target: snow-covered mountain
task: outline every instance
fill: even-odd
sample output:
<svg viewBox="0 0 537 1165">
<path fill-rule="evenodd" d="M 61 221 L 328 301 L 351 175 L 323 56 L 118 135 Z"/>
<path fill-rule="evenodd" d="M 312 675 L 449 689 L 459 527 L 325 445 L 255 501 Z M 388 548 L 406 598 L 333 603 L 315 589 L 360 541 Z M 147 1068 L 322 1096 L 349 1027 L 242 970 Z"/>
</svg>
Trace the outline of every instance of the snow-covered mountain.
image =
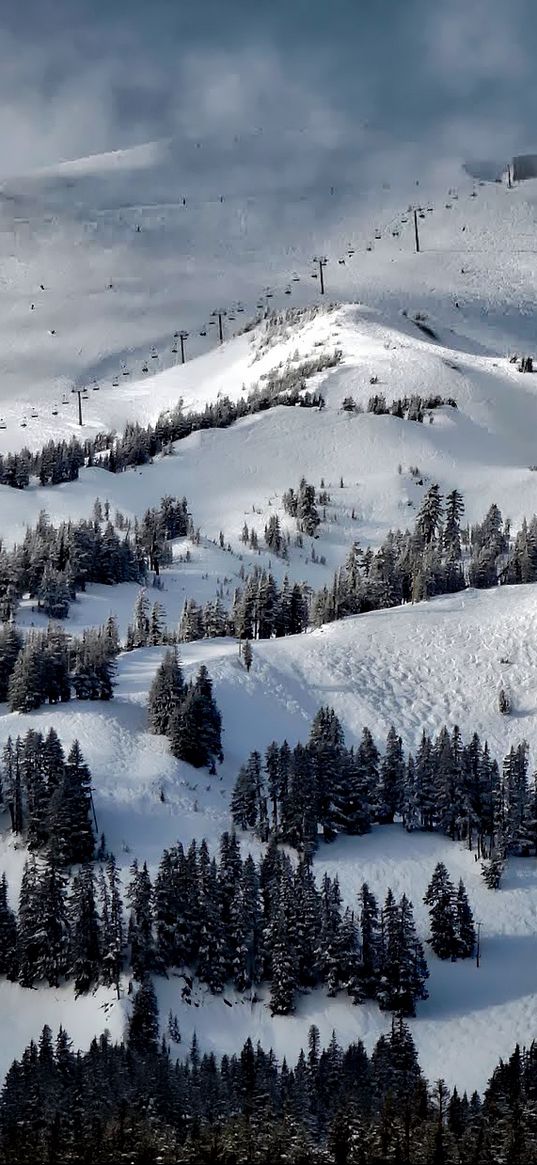
<svg viewBox="0 0 537 1165">
<path fill-rule="evenodd" d="M 182 398 L 186 414 L 226 396 L 234 401 L 273 377 L 339 351 L 338 361 L 307 379 L 307 388 L 323 395 L 324 408 L 272 407 L 221 429 L 205 428 L 176 443 L 170 455 L 115 475 L 93 465 L 67 484 L 16 490 L 0 486 L 0 534 L 5 547 L 19 541 L 44 509 L 53 522 L 90 517 L 96 496 L 133 522 L 166 494 L 187 498 L 199 539 L 176 539 L 158 596 L 173 627 L 188 597 L 204 602 L 220 593 L 228 605 L 245 569 L 259 566 L 317 589 L 329 583 L 354 542 L 376 549 L 389 530 L 410 528 L 429 485 L 463 493 L 466 523 L 475 524 L 495 502 L 515 530 L 537 511 L 537 381 L 509 359 L 534 352 L 535 186 L 474 183 L 461 169 L 444 189 L 369 192 L 355 208 L 349 193 L 315 235 L 301 228 L 301 197 L 287 206 L 276 247 L 263 243 L 263 195 L 185 190 L 169 142 L 76 162 L 5 183 L 0 193 L 0 351 L 1 453 L 40 448 L 47 440 L 152 423 Z M 108 705 L 79 701 L 19 714 L 0 708 L 0 744 L 30 728 L 55 728 L 66 747 L 77 737 L 92 771 L 97 820 L 125 875 L 135 856 L 154 874 L 164 846 L 206 837 L 212 847 L 230 823 L 229 801 L 234 779 L 249 752 L 275 741 L 305 741 L 318 706 L 332 705 L 351 745 L 367 724 L 380 745 L 393 724 L 406 749 L 416 750 L 421 734 L 459 725 L 465 740 L 476 730 L 498 760 L 525 737 L 534 767 L 537 759 L 535 585 L 462 593 L 360 616 L 283 640 L 254 643 L 252 672 L 245 672 L 234 639 L 202 640 L 180 648 L 187 676 L 206 663 L 223 716 L 225 761 L 216 778 L 173 759 L 165 739 L 147 733 L 146 695 L 164 649 L 147 647 L 121 655 L 115 697 Z M 498 1058 L 537 1031 L 535 859 L 510 859 L 501 892 L 486 889 L 472 852 L 438 835 L 407 833 L 400 824 L 374 827 L 370 835 L 318 846 L 313 871 L 338 874 L 345 903 L 351 906 L 364 879 L 382 899 L 388 887 L 412 897 L 421 938 L 428 934 L 423 895 L 436 861 L 463 878 L 482 931 L 482 966 L 443 963 L 430 954 L 429 1000 L 419 1005 L 412 1029 L 425 1073 L 469 1088 L 482 1087 Z M 262 990 L 258 1003 L 227 990 L 216 998 L 197 986 L 192 1007 L 175 976 L 156 982 L 163 1015 L 176 1011 L 185 1040 L 195 1029 L 203 1046 L 228 1052 L 250 1033 L 281 1055 L 299 1051 L 311 1022 L 345 1042 L 359 1035 L 370 1046 L 391 1021 L 372 1004 L 354 1007 L 344 998 L 329 999 L 321 989 L 301 998 L 294 1017 L 272 1017 Z M 42 1025 L 63 1023 L 79 1047 L 107 1026 L 119 1038 L 130 1003 L 104 988 L 75 1000 L 72 987 L 27 989 L 2 981 L 0 999 L 4 1028 L 2 1072 Z M 115 613 L 124 636 L 139 587 L 92 585 L 72 605 L 66 628 L 75 635 Z M 282 495 L 303 478 L 329 495 L 315 542 L 294 543 L 296 525 L 283 508 Z M 365 411 L 373 393 L 392 402 L 415 396 L 453 401 L 425 411 L 423 422 Z M 0 859 L 15 900 L 26 852 L 3 820 Z M 264 549 L 263 530 L 274 513 L 292 537 L 287 561 Z M 17 615 L 23 629 L 47 624 L 27 599 Z M 321 299 L 312 256 L 326 256 L 327 295 Z M 88 386 L 80 432 L 71 385 Z M 187 328 L 187 364 L 172 350 L 174 331 Z M 223 309 L 226 342 L 217 344 L 209 313 Z M 498 715 L 498 688 L 508 689 L 514 713 Z M 259 552 L 240 540 L 245 523 L 259 534 Z M 416 253 L 412 209 L 419 197 L 420 253 Z M 261 844 L 245 836 L 242 847 L 258 852 Z M 314 192 L 308 194 L 308 224 L 314 219 Z"/>
</svg>

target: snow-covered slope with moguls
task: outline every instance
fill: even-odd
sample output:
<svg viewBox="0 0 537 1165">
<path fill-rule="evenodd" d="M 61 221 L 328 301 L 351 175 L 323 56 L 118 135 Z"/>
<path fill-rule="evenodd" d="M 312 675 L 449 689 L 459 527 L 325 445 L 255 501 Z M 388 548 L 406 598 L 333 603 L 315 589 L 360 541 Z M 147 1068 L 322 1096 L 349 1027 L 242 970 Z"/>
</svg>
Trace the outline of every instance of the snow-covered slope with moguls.
<svg viewBox="0 0 537 1165">
<path fill-rule="evenodd" d="M 146 694 L 163 649 L 142 649 L 121 657 L 115 701 L 104 707 L 79 702 L 26 715 L 5 713 L 0 718 L 0 743 L 31 726 L 43 730 L 53 725 L 67 746 L 77 737 L 92 770 L 97 819 L 116 855 L 126 881 L 133 857 L 146 860 L 153 874 L 164 846 L 205 836 L 213 847 L 229 823 L 229 794 L 236 772 L 251 750 L 285 738 L 292 744 L 307 737 L 312 716 L 322 703 L 335 707 L 349 744 L 358 742 L 363 725 L 369 725 L 381 747 L 391 723 L 403 737 L 405 748 L 416 748 L 422 728 L 434 734 L 443 724 L 459 726 L 465 739 L 476 730 L 500 761 L 513 743 L 528 739 L 532 765 L 537 760 L 537 587 L 531 586 L 459 595 L 344 621 L 300 637 L 254 645 L 253 669 L 247 676 L 233 641 L 208 641 L 183 646 L 181 653 L 187 676 L 201 662 L 207 663 L 223 715 L 225 762 L 215 778 L 172 759 L 165 739 L 146 734 Z M 482 924 L 482 965 L 441 963 L 429 952 L 429 1000 L 419 1005 L 412 1029 L 425 1073 L 469 1089 L 482 1087 L 500 1055 L 507 1056 L 516 1041 L 525 1042 L 537 1027 L 537 984 L 535 977 L 537 890 L 534 859 L 511 859 L 501 891 L 486 890 L 472 851 L 436 835 L 408 834 L 397 825 L 374 828 L 370 835 L 320 846 L 313 864 L 317 875 L 338 873 L 344 900 L 352 906 L 363 879 L 382 899 L 388 887 L 413 899 L 420 936 L 427 938 L 428 917 L 422 899 L 436 861 L 443 860 L 454 878 L 464 878 L 474 913 Z M 291 1057 L 297 1053 L 314 1021 L 327 1041 L 334 1027 L 342 1043 L 361 1036 L 369 1048 L 391 1021 L 373 1005 L 354 1006 L 343 996 L 330 1000 L 321 990 L 300 998 L 295 1017 L 271 1017 L 266 990 L 257 1003 L 228 989 L 218 998 L 198 986 L 189 1005 L 181 998 L 182 979 L 156 980 L 163 1018 L 176 1011 L 185 1040 L 195 1029 L 203 1045 L 218 1052 L 230 1051 L 249 1035 Z M 7 1023 L 0 1069 L 4 1069 L 42 1022 L 63 1023 L 81 1046 L 106 1026 L 119 1037 L 125 1022 L 127 999 L 100 988 L 93 997 L 74 1000 L 71 987 L 30 991 L 30 1007 L 23 1006 L 26 993 L 18 985 L 0 984 L 0 1004 Z M 0 861 L 15 892 L 25 852 L 3 836 Z M 502 718 L 496 709 L 499 684 L 509 690 L 514 714 Z"/>
<path fill-rule="evenodd" d="M 315 191 L 301 230 L 302 200 L 290 198 L 276 243 L 262 229 L 279 204 L 274 191 L 185 189 L 169 142 L 68 164 L 5 183 L 0 192 L 0 417 L 0 452 L 39 447 L 47 439 L 147 423 L 183 399 L 185 411 L 200 409 L 223 394 L 235 400 L 265 379 L 340 348 L 341 361 L 307 381 L 325 399 L 324 409 L 279 407 L 246 418 L 227 429 L 197 431 L 151 464 L 115 475 L 93 466 L 71 484 L 18 491 L 0 487 L 0 535 L 5 545 L 18 541 L 43 509 L 54 522 L 90 516 L 96 496 L 133 521 L 167 494 L 187 497 L 199 540 L 177 539 L 158 596 L 173 627 L 188 596 L 204 602 L 220 592 L 228 604 L 245 571 L 257 565 L 317 587 L 329 582 L 355 540 L 376 547 L 389 529 L 410 527 L 429 484 L 464 494 L 466 522 L 473 523 L 496 501 L 515 529 L 537 509 L 537 375 L 521 375 L 509 356 L 534 352 L 535 251 L 534 185 L 476 184 L 462 172 L 453 175 L 451 190 L 419 190 L 421 252 L 415 254 L 411 204 L 417 190 L 337 199 L 313 233 Z M 0 742 L 29 729 L 54 726 L 67 747 L 77 736 L 93 773 L 97 819 L 125 874 L 134 857 L 147 861 L 153 873 L 164 845 L 206 836 L 212 846 L 229 823 L 229 795 L 236 772 L 250 751 L 276 741 L 305 739 L 318 706 L 333 705 L 352 744 L 367 723 L 380 745 L 392 723 L 412 750 L 421 733 L 459 724 L 464 737 L 477 730 L 500 761 L 512 744 L 528 739 L 532 766 L 537 761 L 537 588 L 532 586 L 462 594 L 351 619 L 292 639 L 254 644 L 254 663 L 247 676 L 232 639 L 186 644 L 181 652 L 186 673 L 206 662 L 223 715 L 225 762 L 215 778 L 173 760 L 165 740 L 146 733 L 146 695 L 163 649 L 143 649 L 121 656 L 115 699 L 107 706 L 75 702 L 20 716 L 0 707 Z M 473 911 L 482 924 L 482 965 L 444 965 L 430 955 L 430 994 L 412 1025 L 424 1071 L 470 1089 L 483 1086 L 498 1057 L 537 1033 L 536 925 L 537 895 L 534 859 L 510 861 L 501 892 L 486 890 L 473 854 L 439 836 L 408 835 L 397 825 L 318 849 L 315 871 L 337 873 L 349 905 L 364 878 L 382 898 L 388 886 L 413 898 L 420 935 L 427 934 L 422 895 L 438 859 L 467 884 Z M 181 1001 L 179 981 L 173 976 L 157 983 L 162 1015 L 176 1010 L 185 1041 L 195 1029 L 204 1047 L 228 1052 L 250 1033 L 281 1055 L 295 1055 L 314 1021 L 326 1041 L 334 1027 L 342 1042 L 361 1035 L 369 1048 L 391 1021 L 371 1005 L 357 1007 L 319 992 L 300 999 L 295 1017 L 272 1018 L 264 996 L 258 1003 L 227 990 L 223 1000 L 196 986 L 192 1007 Z M 106 1026 L 119 1039 L 130 1007 L 126 984 L 121 1000 L 103 989 L 75 1002 L 71 987 L 31 991 L 0 983 L 0 1006 L 4 1035 L 1 1072 L 45 1022 L 64 1024 L 79 1047 Z M 139 588 L 92 586 L 73 603 L 66 626 L 74 635 L 116 613 L 124 635 Z M 303 477 L 329 494 L 315 544 L 295 545 L 296 523 L 283 511 L 282 494 Z M 423 424 L 364 412 L 372 392 L 387 399 L 436 395 L 456 401 L 426 414 Z M 25 855 L 1 822 L 0 858 L 15 899 Z M 274 512 L 290 535 L 289 561 L 278 560 L 264 548 L 263 529 Z M 43 616 L 25 599 L 17 617 L 22 628 L 44 625 Z M 325 300 L 312 276 L 312 256 L 327 256 Z M 186 365 L 172 352 L 174 331 L 188 329 Z M 71 385 L 89 386 L 80 431 Z M 225 343 L 219 345 L 209 313 L 224 308 Z M 240 537 L 245 523 L 259 534 L 259 553 L 246 547 Z M 511 696 L 512 716 L 500 717 L 496 706 L 500 686 Z M 273 308 L 277 315 L 239 334 L 245 323 Z M 350 396 L 359 408 L 352 413 L 341 407 Z"/>
</svg>

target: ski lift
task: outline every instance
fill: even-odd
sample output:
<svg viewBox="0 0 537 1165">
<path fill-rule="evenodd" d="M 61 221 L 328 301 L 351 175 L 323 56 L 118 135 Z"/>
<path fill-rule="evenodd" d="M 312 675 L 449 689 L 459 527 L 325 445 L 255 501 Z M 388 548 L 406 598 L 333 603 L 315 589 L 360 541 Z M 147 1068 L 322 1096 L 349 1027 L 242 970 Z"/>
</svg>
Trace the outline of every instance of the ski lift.
<svg viewBox="0 0 537 1165">
<path fill-rule="evenodd" d="M 347 253 L 349 257 L 352 257 L 355 253 L 355 252 L 354 248 L 350 247 L 349 247 Z"/>
<path fill-rule="evenodd" d="M 319 277 L 317 272 L 313 272 L 312 274 L 311 272 L 311 278 L 316 279 Z"/>
<path fill-rule="evenodd" d="M 34 407 L 31 412 L 31 418 L 33 419 L 37 419 L 38 417 L 38 413 L 36 409 Z"/>
<path fill-rule="evenodd" d="M 433 207 L 432 205 L 428 205 L 427 208 L 426 207 L 428 213 L 432 213 L 433 211 Z"/>
<path fill-rule="evenodd" d="M 450 203 L 446 203 L 445 206 L 446 209 L 450 209 L 452 208 L 452 204 Z"/>
<path fill-rule="evenodd" d="M 339 260 L 338 258 L 338 264 L 341 265 L 345 265 L 345 260 L 344 258 L 340 258 Z"/>
<path fill-rule="evenodd" d="M 145 360 L 142 366 L 142 373 L 148 373 L 149 369 L 147 362 Z"/>
<path fill-rule="evenodd" d="M 202 337 L 206 337 L 207 336 L 207 332 L 205 328 L 202 328 L 200 331 L 199 335 Z"/>
<path fill-rule="evenodd" d="M 129 370 L 126 366 L 122 368 L 122 375 L 125 377 L 130 375 Z"/>
<path fill-rule="evenodd" d="M 244 306 L 242 304 L 238 304 L 236 309 L 237 313 L 243 313 L 245 310 Z"/>
<path fill-rule="evenodd" d="M 392 231 L 392 236 L 395 237 L 399 237 L 399 230 L 396 228 L 395 227 Z"/>
<path fill-rule="evenodd" d="M 366 251 L 371 252 L 372 250 L 373 249 L 371 244 L 367 244 L 366 249 Z"/>
<path fill-rule="evenodd" d="M 236 317 L 235 316 L 234 314 L 228 314 L 228 317 L 227 317 L 229 321 L 234 321 Z"/>
<path fill-rule="evenodd" d="M 425 213 L 420 209 L 418 212 L 418 217 L 422 219 L 426 218 L 425 217 Z"/>
<path fill-rule="evenodd" d="M 152 349 L 151 354 L 151 358 L 154 359 L 158 359 L 158 353 L 156 349 Z"/>
<path fill-rule="evenodd" d="M 263 310 L 264 306 L 265 306 L 263 301 L 259 301 L 257 304 L 257 310 L 259 311 Z"/>
<path fill-rule="evenodd" d="M 118 387 L 119 385 L 119 377 L 117 376 L 115 376 L 112 381 L 112 386 L 114 387 Z"/>
<path fill-rule="evenodd" d="M 381 239 L 381 231 L 377 228 L 375 231 L 375 238 L 377 241 Z"/>
<path fill-rule="evenodd" d="M 176 344 L 174 343 L 171 348 L 171 353 L 173 354 L 177 354 L 178 350 Z M 144 371 L 146 371 L 145 366 L 143 370 Z"/>
<path fill-rule="evenodd" d="M 289 288 L 288 286 L 285 290 L 284 294 L 287 295 L 291 295 L 292 293 L 290 286 Z"/>
<path fill-rule="evenodd" d="M 84 389 L 81 395 L 83 400 L 88 400 L 89 398 L 88 390 L 86 389 Z"/>
<path fill-rule="evenodd" d="M 401 219 L 401 223 L 403 224 L 407 224 L 408 222 L 408 218 L 405 216 L 404 215 Z"/>
<path fill-rule="evenodd" d="M 265 293 L 267 299 L 272 298 L 273 296 L 273 292 L 269 290 L 268 289 Z"/>
<path fill-rule="evenodd" d="M 68 394 L 64 393 L 62 399 L 62 405 L 64 405 L 64 406 L 69 404 L 69 400 L 67 395 Z"/>
<path fill-rule="evenodd" d="M 471 193 L 470 197 L 475 198 L 477 197 L 477 193 L 474 189 Z"/>
<path fill-rule="evenodd" d="M 4 419 L 5 418 L 0 418 L 0 428 L 1 430 L 5 430 L 7 427 L 7 425 Z"/>
<path fill-rule="evenodd" d="M 24 428 L 25 427 L 27 427 L 27 422 L 26 418 L 23 417 L 20 423 L 20 426 Z"/>
<path fill-rule="evenodd" d="M 100 387 L 98 383 L 97 382 L 93 382 L 92 386 L 92 390 L 95 391 L 99 391 L 100 389 Z"/>
<path fill-rule="evenodd" d="M 292 277 L 292 282 L 298 282 L 300 281 L 300 277 L 295 273 Z"/>
</svg>

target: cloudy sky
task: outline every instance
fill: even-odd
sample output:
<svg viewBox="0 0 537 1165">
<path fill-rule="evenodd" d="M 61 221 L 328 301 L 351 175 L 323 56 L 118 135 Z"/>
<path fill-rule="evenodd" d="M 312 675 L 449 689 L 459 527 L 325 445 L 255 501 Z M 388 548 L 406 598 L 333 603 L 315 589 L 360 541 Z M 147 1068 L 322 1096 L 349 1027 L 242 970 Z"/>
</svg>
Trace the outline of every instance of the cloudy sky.
<svg viewBox="0 0 537 1165">
<path fill-rule="evenodd" d="M 245 139 L 263 135 L 266 152 L 294 135 L 318 149 L 348 156 L 364 147 L 414 163 L 415 157 L 501 157 L 534 146 L 537 97 L 534 74 L 537 21 L 534 0 L 404 0 L 330 0 L 144 0 L 4 0 L 0 5 L 0 174 L 15 173 L 70 158 L 168 136 L 180 141 L 198 138 L 220 150 L 231 134 Z"/>
</svg>

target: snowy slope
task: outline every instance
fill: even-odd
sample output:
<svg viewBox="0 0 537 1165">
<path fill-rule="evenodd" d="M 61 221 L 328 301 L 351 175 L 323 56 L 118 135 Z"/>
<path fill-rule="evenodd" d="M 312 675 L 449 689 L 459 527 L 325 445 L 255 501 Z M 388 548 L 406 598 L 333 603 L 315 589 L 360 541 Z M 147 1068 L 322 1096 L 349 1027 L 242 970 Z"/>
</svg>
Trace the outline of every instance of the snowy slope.
<svg viewBox="0 0 537 1165">
<path fill-rule="evenodd" d="M 187 595 L 206 602 L 221 587 L 229 600 L 242 568 L 257 564 L 318 587 L 329 580 L 354 539 L 375 546 L 389 528 L 411 525 L 427 484 L 463 491 L 468 522 L 479 520 L 494 500 L 514 524 L 536 511 L 537 378 L 519 375 L 507 355 L 533 351 L 536 263 L 533 183 L 510 192 L 502 185 L 476 186 L 461 173 L 453 176 L 459 197 L 436 188 L 420 222 L 423 251 L 416 256 L 407 205 L 417 191 L 366 191 L 334 200 L 334 211 L 316 216 L 316 191 L 290 198 L 276 238 L 263 229 L 278 213 L 278 194 L 225 187 L 224 199 L 202 186 L 184 193 L 171 145 L 158 143 L 67 165 L 5 183 L 0 194 L 0 409 L 8 427 L 0 430 L 0 452 L 79 432 L 72 397 L 61 406 L 62 392 L 96 378 L 100 391 L 89 390 L 82 436 L 135 419 L 148 422 L 183 398 L 186 408 L 200 408 L 221 393 L 236 399 L 263 377 L 295 361 L 342 348 L 341 364 L 311 379 L 327 400 L 325 410 L 279 408 L 246 419 L 227 430 L 197 432 L 156 463 L 115 476 L 93 467 L 62 487 L 0 490 L 0 535 L 9 544 L 45 509 L 53 521 L 89 516 L 96 495 L 133 519 L 168 493 L 187 496 L 202 543 L 178 539 L 160 598 L 173 625 Z M 121 657 L 115 700 L 105 707 L 75 703 L 21 716 L 0 709 L 0 745 L 11 734 L 53 725 L 67 747 L 77 736 L 93 772 L 98 821 L 124 870 L 136 855 L 155 869 L 164 845 L 206 835 L 212 844 L 229 824 L 229 791 L 247 752 L 275 740 L 303 740 L 319 704 L 333 705 L 352 744 L 367 723 L 381 744 L 392 722 L 410 749 L 422 733 L 458 723 L 464 737 L 477 730 L 500 760 L 513 742 L 528 738 L 533 766 L 537 758 L 536 586 L 458 595 L 349 620 L 298 638 L 255 644 L 252 673 L 246 676 L 233 641 L 196 642 L 181 651 L 187 672 L 206 661 L 224 717 L 226 762 L 216 778 L 194 772 L 170 757 L 166 742 L 145 733 L 147 690 L 163 651 L 150 648 Z M 482 1087 L 498 1057 L 537 1032 L 536 938 L 537 890 L 534 861 L 511 861 L 501 892 L 486 891 L 472 854 L 438 836 L 406 835 L 396 826 L 319 849 L 315 868 L 337 873 L 349 904 L 364 877 L 381 897 L 389 886 L 412 897 L 421 934 L 427 935 L 422 894 L 438 859 L 464 879 L 483 932 L 483 966 L 445 965 L 430 957 L 430 1000 L 420 1006 L 413 1028 L 425 1073 L 471 1088 Z M 333 1027 L 343 1042 L 360 1034 L 370 1045 L 391 1022 L 372 1005 L 357 1008 L 319 992 L 300 1001 L 296 1017 L 272 1020 L 268 1007 L 225 993 L 231 1007 L 198 989 L 192 1008 L 180 1001 L 181 982 L 158 982 L 162 1014 L 176 1010 L 185 1039 L 196 1028 L 204 1046 L 229 1051 L 250 1033 L 281 1055 L 296 1053 L 313 1021 L 327 1040 Z M 0 1072 L 44 1022 L 64 1024 L 81 1047 L 106 1026 L 119 1038 L 129 1003 L 102 990 L 75 1003 L 70 988 L 29 992 L 1 983 L 0 1006 L 6 1038 L 0 1055 Z M 261 533 L 275 511 L 293 538 L 296 526 L 283 512 L 280 496 L 303 476 L 332 495 L 315 547 L 326 563 L 311 562 L 311 546 L 291 547 L 289 563 L 245 549 L 239 538 L 245 522 Z M 275 330 L 264 326 L 217 346 L 208 323 L 209 311 L 242 300 L 246 310 L 226 325 L 226 335 L 256 313 L 259 293 L 274 290 L 263 306 L 283 308 L 320 300 L 310 260 L 323 249 L 329 295 L 342 305 Z M 392 417 L 342 412 L 345 396 L 365 407 L 372 391 L 393 399 L 414 394 L 454 397 L 459 408 L 440 408 L 422 425 Z M 71 608 L 68 629 L 100 624 L 114 610 L 124 631 L 139 588 L 91 587 Z M 3 830 L 0 857 L 15 895 L 25 855 Z M 174 330 L 189 328 L 188 353 L 197 356 L 181 368 L 170 350 Z M 510 718 L 497 713 L 498 687 L 505 686 L 514 705 Z M 25 602 L 18 620 L 36 626 L 41 617 Z M 411 319 L 423 312 L 437 339 L 427 336 Z M 231 550 L 217 546 L 220 530 Z"/>
<path fill-rule="evenodd" d="M 239 766 L 253 747 L 262 749 L 273 739 L 304 740 L 318 705 L 330 702 L 343 723 L 349 745 L 357 741 L 364 724 L 370 725 L 380 746 L 392 722 L 408 748 L 415 748 L 423 726 L 429 733 L 458 723 L 465 739 L 476 729 L 500 760 L 512 743 L 528 738 L 532 765 L 537 759 L 537 648 L 535 644 L 537 586 L 441 598 L 430 603 L 348 620 L 304 636 L 255 645 L 252 672 L 246 675 L 233 642 L 204 642 L 184 646 L 182 655 L 187 673 L 201 661 L 208 665 L 224 720 L 226 760 L 216 779 L 172 759 L 165 741 L 145 733 L 146 693 L 163 649 L 147 649 L 121 657 L 116 698 L 104 709 L 85 703 L 42 709 L 34 715 L 4 714 L 0 719 L 0 741 L 31 726 L 44 730 L 53 724 L 67 746 L 77 736 L 93 773 L 98 821 L 126 874 L 134 855 L 147 861 L 153 873 L 164 845 L 206 836 L 212 845 L 229 824 L 228 793 Z M 482 966 L 443 964 L 430 955 L 430 997 L 412 1024 L 425 1072 L 471 1088 L 482 1087 L 496 1060 L 537 1028 L 537 988 L 533 971 L 536 953 L 537 884 L 534 860 L 511 860 L 501 892 L 486 890 L 472 853 L 442 837 L 405 833 L 398 825 L 375 828 L 370 836 L 321 846 L 315 858 L 315 871 L 337 873 L 345 900 L 351 905 L 364 878 L 381 898 L 388 888 L 411 895 L 421 936 L 427 936 L 427 913 L 421 901 L 436 861 L 444 860 L 453 877 L 465 879 L 475 916 L 482 922 Z M 264 1001 L 255 1005 L 227 990 L 224 996 L 233 1004 L 233 1023 L 226 1003 L 198 988 L 193 1007 L 180 1000 L 181 981 L 173 978 L 157 984 L 163 1015 L 176 1010 L 185 1038 L 195 1029 L 206 1047 L 228 1051 L 249 1033 L 274 1047 L 279 1055 L 297 1053 L 311 1022 L 318 1023 L 325 1040 L 334 1026 L 341 1041 L 362 1035 L 369 1047 L 390 1022 L 372 1005 L 353 1007 L 342 997 L 329 1001 L 321 991 L 300 1000 L 295 1018 L 272 1019 Z M 41 1020 L 54 1021 L 57 1013 L 82 1046 L 92 1031 L 111 1025 L 114 1035 L 122 1030 L 126 1003 L 101 990 L 90 1000 L 73 1001 L 71 989 L 31 992 L 32 1009 L 21 1008 L 19 987 L 1 984 L 1 1008 L 9 1013 L 12 1035 L 0 1067 L 23 1046 Z M 25 855 L 8 840 L 2 843 L 2 864 L 15 888 Z M 497 690 L 501 681 L 513 699 L 513 715 L 507 718 L 497 713 Z"/>
</svg>

